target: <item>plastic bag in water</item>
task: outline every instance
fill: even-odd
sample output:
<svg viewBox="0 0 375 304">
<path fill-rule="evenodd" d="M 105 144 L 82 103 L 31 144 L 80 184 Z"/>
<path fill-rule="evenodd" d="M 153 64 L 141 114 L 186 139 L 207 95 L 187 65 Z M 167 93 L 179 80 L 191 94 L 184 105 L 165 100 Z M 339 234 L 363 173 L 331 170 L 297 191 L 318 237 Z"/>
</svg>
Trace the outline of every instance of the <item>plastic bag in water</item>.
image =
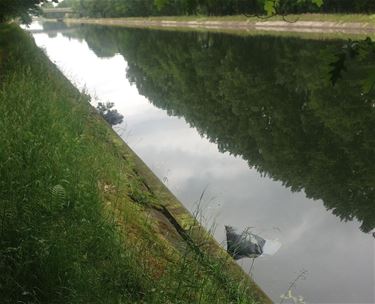
<svg viewBox="0 0 375 304">
<path fill-rule="evenodd" d="M 251 233 L 248 229 L 244 230 L 241 234 L 237 233 L 233 227 L 229 226 L 225 226 L 226 231 L 227 243 L 227 252 L 236 260 L 247 257 L 250 258 L 255 258 L 260 256 L 264 254 L 267 255 L 272 255 L 276 253 L 281 246 L 280 242 L 276 240 L 267 240 L 255 234 Z"/>
</svg>

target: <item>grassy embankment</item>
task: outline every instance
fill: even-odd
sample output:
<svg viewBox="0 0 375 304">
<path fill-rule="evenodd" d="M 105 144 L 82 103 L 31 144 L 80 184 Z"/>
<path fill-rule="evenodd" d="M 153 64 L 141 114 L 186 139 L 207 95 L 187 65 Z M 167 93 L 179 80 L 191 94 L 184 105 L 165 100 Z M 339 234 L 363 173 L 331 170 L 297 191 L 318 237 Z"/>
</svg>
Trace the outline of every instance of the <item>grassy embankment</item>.
<svg viewBox="0 0 375 304">
<path fill-rule="evenodd" d="M 14 25 L 0 25 L 0 154 L 0 298 L 2 303 L 269 303 L 267 298 L 196 223 L 119 138 L 89 104 L 89 98 L 77 91 L 37 47 L 31 38 Z"/>
</svg>

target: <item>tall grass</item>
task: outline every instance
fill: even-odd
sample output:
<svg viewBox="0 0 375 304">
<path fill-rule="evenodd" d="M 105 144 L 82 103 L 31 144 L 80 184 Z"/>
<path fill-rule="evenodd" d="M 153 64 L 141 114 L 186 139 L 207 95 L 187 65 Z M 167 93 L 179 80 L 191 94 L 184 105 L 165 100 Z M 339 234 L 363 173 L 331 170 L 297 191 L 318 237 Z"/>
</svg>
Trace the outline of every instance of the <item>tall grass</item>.
<svg viewBox="0 0 375 304">
<path fill-rule="evenodd" d="M 24 39 L 22 31 L 7 28 L 6 40 L 7 46 L 1 45 L 7 56 L 2 68 L 0 95 L 0 177 L 0 243 L 0 274 L 1 298 L 8 303 L 46 303 L 131 302 L 140 297 L 147 283 L 130 254 L 125 254 L 113 226 L 105 220 L 103 206 L 98 187 L 98 181 L 114 178 L 114 155 L 105 148 L 105 125 L 94 124 L 87 105 L 87 99 L 70 88 L 67 82 L 45 63 L 42 54 L 36 50 L 30 39 Z"/>
<path fill-rule="evenodd" d="M 153 206 L 162 204 L 145 185 L 142 177 L 137 174 L 130 156 L 117 144 L 111 129 L 89 104 L 89 98 L 76 90 L 47 59 L 30 38 L 14 25 L 0 25 L 0 247 L 0 303 L 256 303 L 255 298 L 244 282 L 240 282 L 226 270 L 228 263 L 227 257 L 211 256 L 205 253 L 199 254 L 184 241 Z M 167 226 L 168 236 L 161 229 L 162 225 Z"/>
</svg>

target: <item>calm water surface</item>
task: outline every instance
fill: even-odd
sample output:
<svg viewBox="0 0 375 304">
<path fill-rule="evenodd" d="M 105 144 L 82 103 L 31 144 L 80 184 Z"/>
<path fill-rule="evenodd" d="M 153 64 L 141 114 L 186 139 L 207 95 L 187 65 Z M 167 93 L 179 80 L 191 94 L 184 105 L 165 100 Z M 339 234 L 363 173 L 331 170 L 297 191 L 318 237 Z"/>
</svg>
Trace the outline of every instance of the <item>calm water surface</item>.
<svg viewBox="0 0 375 304">
<path fill-rule="evenodd" d="M 125 117 L 125 123 L 114 128 L 182 202 L 193 212 L 202 191 L 206 190 L 203 201 L 204 224 L 208 227 L 215 223 L 214 236 L 224 245 L 224 225 L 232 225 L 241 230 L 250 227 L 252 232 L 282 245 L 275 254 L 262 256 L 256 259 L 252 273 L 256 282 L 277 302 L 293 280 L 306 269 L 305 279 L 297 281 L 293 294 L 304 298 L 307 303 L 374 303 L 374 239 L 371 234 L 375 226 L 374 202 L 375 166 L 374 149 L 375 111 L 374 96 L 362 94 L 362 82 L 371 64 L 350 66 L 351 71 L 334 89 L 328 82 L 329 63 L 335 51 L 342 45 L 342 41 L 308 40 L 267 36 L 253 36 L 243 37 L 212 33 L 172 32 L 87 26 L 69 28 L 54 24 L 34 24 L 32 28 L 37 43 L 77 87 L 84 89 L 97 101 L 112 101 Z M 240 263 L 247 271 L 252 261 L 244 259 Z"/>
</svg>

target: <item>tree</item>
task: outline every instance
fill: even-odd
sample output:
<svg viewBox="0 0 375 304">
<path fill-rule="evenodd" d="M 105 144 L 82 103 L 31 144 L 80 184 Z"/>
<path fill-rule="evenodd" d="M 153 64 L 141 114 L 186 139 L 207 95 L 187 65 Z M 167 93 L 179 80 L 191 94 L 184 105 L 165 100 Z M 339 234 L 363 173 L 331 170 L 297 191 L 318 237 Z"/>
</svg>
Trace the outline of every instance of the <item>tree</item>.
<svg viewBox="0 0 375 304">
<path fill-rule="evenodd" d="M 40 13 L 40 5 L 46 2 L 58 2 L 58 0 L 0 0 L 0 24 L 8 20 L 15 18 L 20 18 L 22 22 L 27 24 L 31 22 L 31 15 L 36 15 Z"/>
</svg>

